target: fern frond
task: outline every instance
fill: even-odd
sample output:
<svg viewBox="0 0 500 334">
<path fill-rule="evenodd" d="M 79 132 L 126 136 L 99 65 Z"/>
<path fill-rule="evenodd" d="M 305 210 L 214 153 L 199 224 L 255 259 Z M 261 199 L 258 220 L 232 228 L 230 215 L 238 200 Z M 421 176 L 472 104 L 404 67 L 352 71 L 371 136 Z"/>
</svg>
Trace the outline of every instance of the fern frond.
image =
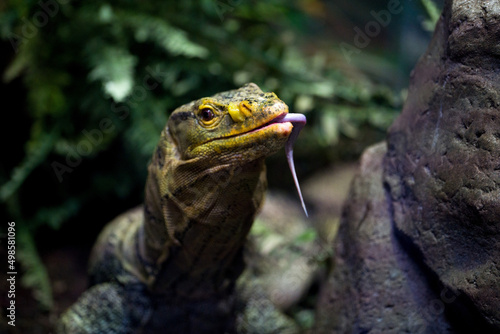
<svg viewBox="0 0 500 334">
<path fill-rule="evenodd" d="M 181 56 L 199 58 L 206 58 L 210 52 L 206 48 L 190 40 L 187 36 L 186 32 L 167 23 L 166 20 L 150 16 L 142 15 L 130 15 L 130 13 L 124 13 L 119 15 L 119 18 L 134 29 L 135 37 L 138 42 L 152 41 L 168 53 L 174 56 Z"/>
<path fill-rule="evenodd" d="M 421 3 L 424 8 L 426 12 L 428 17 L 423 23 L 424 28 L 429 31 L 433 31 L 436 24 L 440 16 L 440 11 L 437 5 L 431 0 L 421 0 Z"/>
<path fill-rule="evenodd" d="M 51 150 L 57 137 L 57 132 L 52 132 L 50 133 L 44 133 L 41 137 L 36 140 L 37 145 L 31 147 L 28 145 L 27 153 L 22 163 L 18 167 L 14 168 L 10 180 L 0 187 L 0 200 L 4 201 L 9 197 L 22 185 L 24 181 L 37 166 L 44 161 Z M 35 142 L 34 140 L 30 140 L 31 143 Z"/>
<path fill-rule="evenodd" d="M 46 224 L 52 228 L 57 229 L 66 221 L 77 213 L 81 206 L 82 201 L 78 198 L 70 198 L 60 205 L 53 207 L 45 207 L 40 209 L 36 214 L 33 221 L 40 223 Z"/>
<path fill-rule="evenodd" d="M 17 232 L 17 241 L 18 245 L 17 252 L 17 258 L 25 271 L 21 279 L 21 284 L 25 287 L 33 290 L 33 294 L 35 298 L 40 304 L 42 308 L 49 310 L 52 308 L 53 304 L 52 287 L 51 289 L 50 280 L 47 271 L 39 255 L 35 246 L 35 243 L 29 230 L 25 225 L 19 225 Z"/>
<path fill-rule="evenodd" d="M 89 74 L 89 80 L 101 81 L 105 92 L 117 102 L 121 102 L 131 93 L 134 82 L 134 68 L 137 62 L 137 58 L 130 54 L 127 49 L 120 47 L 109 46 L 102 48 L 92 48 L 90 58 L 92 69 Z"/>
</svg>

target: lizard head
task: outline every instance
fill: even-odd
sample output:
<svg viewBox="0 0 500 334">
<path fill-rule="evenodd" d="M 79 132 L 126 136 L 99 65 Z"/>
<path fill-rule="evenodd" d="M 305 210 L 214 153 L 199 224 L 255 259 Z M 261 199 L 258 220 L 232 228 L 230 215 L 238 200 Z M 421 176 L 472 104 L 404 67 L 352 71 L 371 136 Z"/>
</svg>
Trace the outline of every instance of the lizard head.
<svg viewBox="0 0 500 334">
<path fill-rule="evenodd" d="M 196 158 L 207 158 L 242 163 L 270 155 L 276 152 L 284 146 L 293 129 L 293 125 L 289 122 L 279 122 L 288 112 L 288 106 L 273 93 L 263 92 L 256 84 L 250 83 L 240 88 L 220 93 L 191 102 L 178 108 L 171 114 L 167 126 L 167 130 L 175 143 L 177 147 L 179 158 L 185 160 Z"/>
</svg>

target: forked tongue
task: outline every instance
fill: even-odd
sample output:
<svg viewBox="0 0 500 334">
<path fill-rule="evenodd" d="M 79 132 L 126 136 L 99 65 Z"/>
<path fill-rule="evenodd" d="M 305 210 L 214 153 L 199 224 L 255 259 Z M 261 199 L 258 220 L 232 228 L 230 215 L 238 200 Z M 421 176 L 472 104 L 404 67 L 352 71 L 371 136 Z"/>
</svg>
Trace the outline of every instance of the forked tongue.
<svg viewBox="0 0 500 334">
<path fill-rule="evenodd" d="M 286 156 L 290 170 L 292 174 L 297 191 L 301 201 L 302 206 L 306 216 L 308 217 L 308 213 L 305 204 L 301 191 L 294 165 L 293 152 L 293 146 L 300 132 L 306 123 L 306 119 L 305 115 L 296 113 L 288 113 L 283 117 L 276 121 L 280 123 L 286 122 L 290 122 L 294 125 L 291 133 L 287 141 L 285 146 Z"/>
</svg>

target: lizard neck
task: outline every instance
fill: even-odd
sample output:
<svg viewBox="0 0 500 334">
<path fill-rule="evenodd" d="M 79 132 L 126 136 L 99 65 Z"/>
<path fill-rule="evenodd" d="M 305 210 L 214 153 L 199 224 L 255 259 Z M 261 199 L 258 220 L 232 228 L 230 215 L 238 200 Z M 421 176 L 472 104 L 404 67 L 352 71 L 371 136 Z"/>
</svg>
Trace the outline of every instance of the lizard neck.
<svg viewBox="0 0 500 334">
<path fill-rule="evenodd" d="M 184 161 L 176 159 L 174 155 L 165 160 L 162 155 L 168 153 L 168 147 L 158 147 L 164 152 L 156 154 L 150 166 L 145 195 L 145 220 L 143 231 L 141 254 L 154 269 L 149 287 L 157 293 L 167 292 L 193 298 L 208 297 L 229 290 L 244 267 L 242 255 L 242 249 L 256 213 L 261 206 L 267 185 L 263 158 L 240 165 L 236 163 L 226 164 L 211 163 L 200 159 Z M 159 161 L 168 161 L 163 166 Z"/>
</svg>

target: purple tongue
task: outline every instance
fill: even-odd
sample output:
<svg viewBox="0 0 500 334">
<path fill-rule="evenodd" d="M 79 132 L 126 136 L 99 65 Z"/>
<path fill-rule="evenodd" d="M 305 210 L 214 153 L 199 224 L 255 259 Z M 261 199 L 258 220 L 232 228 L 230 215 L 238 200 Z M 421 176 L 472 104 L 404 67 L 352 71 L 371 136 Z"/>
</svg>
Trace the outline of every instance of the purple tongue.
<svg viewBox="0 0 500 334">
<path fill-rule="evenodd" d="M 284 117 L 277 120 L 278 123 L 290 122 L 294 125 L 291 133 L 288 139 L 285 147 L 287 160 L 300 198 L 303 209 L 308 218 L 308 213 L 304 202 L 300 187 L 296 173 L 294 165 L 293 154 L 293 146 L 297 138 L 299 133 L 306 124 L 306 119 L 305 115 L 296 113 L 287 113 Z"/>
</svg>

